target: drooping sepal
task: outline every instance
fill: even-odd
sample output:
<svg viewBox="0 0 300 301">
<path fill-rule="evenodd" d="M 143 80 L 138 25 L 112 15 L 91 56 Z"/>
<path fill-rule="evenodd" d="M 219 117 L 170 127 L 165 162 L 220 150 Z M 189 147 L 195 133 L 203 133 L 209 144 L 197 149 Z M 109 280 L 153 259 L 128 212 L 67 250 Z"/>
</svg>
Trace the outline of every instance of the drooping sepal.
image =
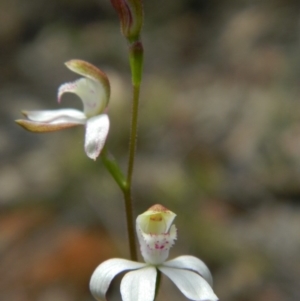
<svg viewBox="0 0 300 301">
<path fill-rule="evenodd" d="M 104 114 L 102 114 L 93 117 L 87 120 L 86 126 L 85 137 L 85 151 L 88 157 L 94 160 L 96 160 L 105 144 L 106 139 L 109 131 L 109 120 L 108 115 Z"/>
</svg>

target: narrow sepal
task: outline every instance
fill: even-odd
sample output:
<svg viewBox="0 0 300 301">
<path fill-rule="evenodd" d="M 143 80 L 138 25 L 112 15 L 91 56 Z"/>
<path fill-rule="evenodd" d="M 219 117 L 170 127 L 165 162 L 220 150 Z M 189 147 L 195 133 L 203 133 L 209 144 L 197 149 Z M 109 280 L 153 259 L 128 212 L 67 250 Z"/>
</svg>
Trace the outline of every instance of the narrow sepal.
<svg viewBox="0 0 300 301">
<path fill-rule="evenodd" d="M 218 298 L 213 291 L 211 287 L 205 279 L 200 276 L 196 273 L 191 271 L 178 269 L 174 268 L 167 267 L 163 266 L 158 266 L 158 269 L 171 280 L 186 297 L 191 300 L 200 301 L 217 301 Z"/>
<path fill-rule="evenodd" d="M 138 270 L 127 273 L 123 278 L 121 284 L 121 293 L 123 301 L 153 301 L 155 294 L 155 286 L 156 282 L 157 272 L 156 268 L 152 266 L 148 266 Z"/>
<path fill-rule="evenodd" d="M 81 125 L 81 123 L 72 123 L 68 122 L 60 123 L 44 123 L 27 120 L 23 120 L 22 119 L 14 121 L 25 129 L 31 132 L 40 133 L 52 132 L 61 130 Z"/>
<path fill-rule="evenodd" d="M 92 294 L 97 300 L 102 301 L 106 300 L 105 296 L 112 280 L 113 280 L 115 276 L 124 271 L 128 270 L 132 270 L 139 269 L 145 266 L 145 264 L 123 259 L 116 258 L 114 259 L 110 259 L 104 262 L 98 266 L 92 275 L 90 282 L 90 289 Z"/>
</svg>

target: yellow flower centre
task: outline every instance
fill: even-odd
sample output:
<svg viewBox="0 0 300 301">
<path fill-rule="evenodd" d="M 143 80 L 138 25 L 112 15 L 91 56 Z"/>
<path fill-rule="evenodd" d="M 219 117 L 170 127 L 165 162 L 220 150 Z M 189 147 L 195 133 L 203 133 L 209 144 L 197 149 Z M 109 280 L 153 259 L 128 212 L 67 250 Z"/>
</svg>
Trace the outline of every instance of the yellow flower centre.
<svg viewBox="0 0 300 301">
<path fill-rule="evenodd" d="M 153 214 L 148 217 L 149 218 L 148 221 L 147 226 L 145 230 L 147 230 L 144 232 L 151 234 L 161 234 L 165 232 L 166 230 L 166 224 L 161 213 L 155 213 L 157 214 Z"/>
</svg>

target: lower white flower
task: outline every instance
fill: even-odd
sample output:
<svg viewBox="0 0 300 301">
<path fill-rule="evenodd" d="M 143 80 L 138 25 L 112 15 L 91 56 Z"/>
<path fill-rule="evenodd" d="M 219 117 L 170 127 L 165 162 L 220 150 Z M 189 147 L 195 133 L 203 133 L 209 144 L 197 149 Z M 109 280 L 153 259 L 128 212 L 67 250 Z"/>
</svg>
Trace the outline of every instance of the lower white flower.
<svg viewBox="0 0 300 301">
<path fill-rule="evenodd" d="M 218 298 L 213 291 L 212 286 L 212 276 L 209 270 L 203 261 L 193 256 L 186 255 L 178 257 L 172 260 L 166 261 L 168 256 L 170 247 L 173 245 L 177 235 L 176 227 L 172 223 L 176 215 L 161 205 L 154 205 L 143 214 L 139 215 L 136 221 L 136 227 L 142 255 L 146 263 L 136 262 L 124 259 L 115 258 L 106 261 L 99 265 L 92 275 L 90 282 L 90 289 L 94 297 L 99 301 L 106 300 L 105 296 L 112 280 L 118 274 L 125 271 L 130 271 L 122 278 L 120 291 L 123 301 L 153 301 L 155 297 L 155 292 L 157 276 L 157 270 L 171 279 L 181 292 L 190 300 L 209 301 L 217 301 Z"/>
</svg>

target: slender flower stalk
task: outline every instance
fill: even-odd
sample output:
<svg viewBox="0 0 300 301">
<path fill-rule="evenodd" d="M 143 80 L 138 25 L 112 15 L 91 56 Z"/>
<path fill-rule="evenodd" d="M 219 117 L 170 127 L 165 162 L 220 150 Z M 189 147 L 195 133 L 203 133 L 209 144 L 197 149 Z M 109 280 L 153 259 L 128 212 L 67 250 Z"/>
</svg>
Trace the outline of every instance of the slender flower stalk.
<svg viewBox="0 0 300 301">
<path fill-rule="evenodd" d="M 135 261 L 139 258 L 137 257 L 136 242 L 134 228 L 133 219 L 134 221 L 133 214 L 133 208 L 131 192 L 131 187 L 127 186 L 128 187 L 126 191 L 124 193 L 124 198 L 125 206 L 126 218 L 128 237 L 129 244 L 130 258 Z"/>
<path fill-rule="evenodd" d="M 137 140 L 138 124 L 138 114 L 140 91 L 140 85 L 142 80 L 143 60 L 143 46 L 140 39 L 140 35 L 144 20 L 143 5 L 141 0 L 110 0 L 119 17 L 121 28 L 121 32 L 128 42 L 129 50 L 129 60 L 131 72 L 133 97 L 132 98 L 132 110 L 130 131 L 129 144 L 128 165 L 127 169 L 126 184 L 122 190 L 123 191 L 125 206 L 129 242 L 130 256 L 132 260 L 137 260 L 136 244 L 135 240 L 132 204 L 132 179 L 133 173 Z"/>
<path fill-rule="evenodd" d="M 143 47 L 141 42 L 131 45 L 129 54 L 131 71 L 132 77 L 133 93 L 132 106 L 132 110 L 131 127 L 129 149 L 128 169 L 127 176 L 128 186 L 131 187 L 135 155 L 137 140 L 138 132 L 138 111 L 139 107 L 140 85 L 142 80 L 143 58 Z"/>
<path fill-rule="evenodd" d="M 132 201 L 132 179 L 134 167 L 136 147 L 137 142 L 138 130 L 138 111 L 139 107 L 140 85 L 142 77 L 143 55 L 143 49 L 142 44 L 133 44 L 137 49 L 130 52 L 130 57 L 132 77 L 133 91 L 132 109 L 130 133 L 129 144 L 128 167 L 127 172 L 127 188 L 124 194 L 125 206 L 126 212 L 129 241 L 131 258 L 133 260 L 137 260 L 136 246 L 135 239 L 133 222 Z"/>
</svg>

